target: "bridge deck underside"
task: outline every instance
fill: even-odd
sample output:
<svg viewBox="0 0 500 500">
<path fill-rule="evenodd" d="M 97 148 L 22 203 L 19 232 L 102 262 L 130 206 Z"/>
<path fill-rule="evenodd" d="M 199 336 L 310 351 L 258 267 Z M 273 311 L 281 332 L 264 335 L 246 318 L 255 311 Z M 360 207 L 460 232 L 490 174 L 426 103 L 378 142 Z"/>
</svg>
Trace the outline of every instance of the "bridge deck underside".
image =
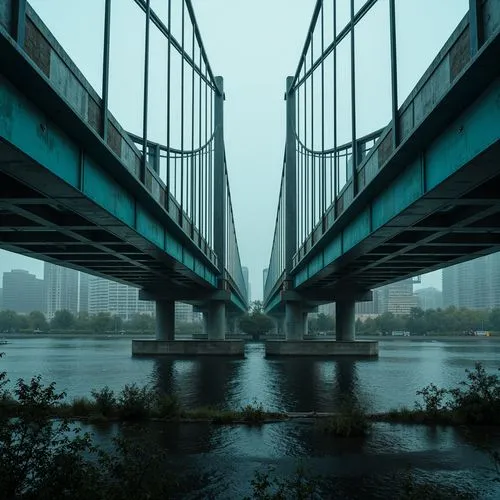
<svg viewBox="0 0 500 500">
<path fill-rule="evenodd" d="M 337 297 L 352 289 L 366 290 L 409 277 L 441 268 L 500 250 L 500 144 L 496 144 L 458 172 L 410 206 L 351 250 L 323 269 L 298 289 L 307 296 L 319 298 Z"/>
<path fill-rule="evenodd" d="M 7 250 L 74 268 L 86 272 L 147 289 L 161 289 L 164 296 L 170 294 L 178 300 L 201 298 L 214 290 L 209 284 L 131 228 L 94 203 L 84 194 L 65 183 L 6 143 L 0 142 L 0 246 Z"/>
</svg>

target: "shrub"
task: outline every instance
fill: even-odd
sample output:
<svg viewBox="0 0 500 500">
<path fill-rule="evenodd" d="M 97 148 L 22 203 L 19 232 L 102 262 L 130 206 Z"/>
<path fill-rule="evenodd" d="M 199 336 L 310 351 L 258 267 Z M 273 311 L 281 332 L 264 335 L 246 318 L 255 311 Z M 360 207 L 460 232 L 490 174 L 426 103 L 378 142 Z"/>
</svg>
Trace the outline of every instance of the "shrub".
<svg viewBox="0 0 500 500">
<path fill-rule="evenodd" d="M 447 397 L 450 392 L 446 389 L 439 388 L 432 383 L 415 393 L 423 397 L 423 405 L 417 401 L 415 405 L 417 409 L 425 411 L 431 418 L 435 418 L 438 414 L 447 408 Z"/>
<path fill-rule="evenodd" d="M 240 411 L 242 420 L 248 423 L 253 424 L 260 424 L 264 422 L 266 418 L 266 412 L 265 412 L 262 404 L 254 400 L 252 404 L 247 404 L 246 406 L 242 407 Z"/>
<path fill-rule="evenodd" d="M 94 408 L 93 403 L 89 399 L 85 397 L 75 398 L 72 403 L 71 408 L 71 412 L 73 416 L 88 416 L 93 412 Z"/>
<path fill-rule="evenodd" d="M 139 420 L 149 416 L 155 399 L 155 393 L 145 386 L 141 388 L 135 384 L 128 385 L 125 385 L 120 394 L 118 401 L 118 405 L 120 416 L 125 420 Z"/>
<path fill-rule="evenodd" d="M 346 400 L 341 404 L 339 413 L 327 419 L 323 424 L 323 431 L 327 433 L 342 437 L 357 437 L 364 436 L 371 430 L 371 422 L 365 409 L 358 403 L 352 400 Z"/>
<path fill-rule="evenodd" d="M 155 414 L 160 417 L 165 418 L 170 418 L 175 417 L 179 415 L 181 409 L 179 401 L 176 395 L 159 394 L 156 396 L 155 409 Z"/>
<path fill-rule="evenodd" d="M 500 379 L 498 375 L 488 375 L 481 363 L 476 363 L 473 370 L 466 370 L 466 380 L 461 382 L 459 387 L 449 391 L 452 398 L 450 405 L 451 410 L 454 412 L 455 418 L 459 423 L 486 424 L 500 424 Z"/>
<path fill-rule="evenodd" d="M 106 386 L 98 391 L 94 389 L 90 392 L 95 402 L 98 412 L 105 416 L 110 416 L 115 409 L 117 405 L 117 401 L 113 390 Z"/>
</svg>

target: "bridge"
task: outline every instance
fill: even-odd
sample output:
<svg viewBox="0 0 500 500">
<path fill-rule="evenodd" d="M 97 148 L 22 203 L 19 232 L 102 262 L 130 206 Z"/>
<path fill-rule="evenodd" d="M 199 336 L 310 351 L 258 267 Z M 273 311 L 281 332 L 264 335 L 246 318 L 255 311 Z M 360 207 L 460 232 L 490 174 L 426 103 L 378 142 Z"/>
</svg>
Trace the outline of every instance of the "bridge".
<svg viewBox="0 0 500 500">
<path fill-rule="evenodd" d="M 316 4 L 304 47 L 295 74 L 286 80 L 286 141 L 274 236 L 264 295 L 265 310 L 283 324 L 287 342 L 268 343 L 267 354 L 294 354 L 314 351 L 309 343 L 301 342 L 307 328 L 307 315 L 320 304 L 336 302 L 336 342 L 316 344 L 316 353 L 378 354 L 376 344 L 355 342 L 355 302 L 371 300 L 371 289 L 500 250 L 500 20 L 500 0 L 470 0 L 467 13 L 404 102 L 398 101 L 397 17 L 395 0 L 387 1 L 344 2 L 350 7 L 344 26 L 339 19 L 338 3 L 319 0 Z M 361 135 L 357 121 L 361 105 L 358 101 L 356 72 L 359 62 L 356 53 L 357 34 L 363 21 L 376 10 L 387 17 L 389 30 L 386 56 L 390 94 L 390 120 L 383 128 Z M 332 40 L 325 40 L 325 29 L 330 23 L 335 27 Z M 333 79 L 331 91 L 326 92 L 325 77 Z M 372 100 L 376 100 L 378 89 L 374 89 Z"/>
<path fill-rule="evenodd" d="M 0 7 L 0 246 L 5 249 L 138 287 L 142 298 L 156 301 L 157 341 L 135 343 L 133 349 L 136 354 L 153 353 L 242 353 L 242 342 L 221 342 L 225 337 L 227 314 L 239 314 L 247 309 L 247 293 L 242 272 L 231 201 L 224 141 L 224 79 L 213 75 L 190 0 L 183 0 L 174 16 L 169 1 L 166 16 L 153 11 L 149 0 L 120 0 L 120 8 L 132 5 L 137 20 L 143 27 L 139 44 L 144 50 L 140 67 L 130 68 L 130 72 L 142 73 L 142 91 L 130 98 L 142 104 L 140 134 L 125 130 L 111 111 L 113 70 L 117 63 L 111 42 L 119 11 L 112 9 L 112 0 L 104 0 L 104 16 L 93 23 L 92 31 L 102 32 L 102 80 L 97 89 L 92 86 L 26 0 L 2 0 Z M 208 342 L 174 342 L 175 300 L 191 303 L 205 314 Z M 153 41 L 163 47 L 162 71 L 153 63 Z M 161 121 L 161 133 L 152 134 L 160 110 L 164 110 Z M 180 27 L 174 37 L 172 23 Z"/>
</svg>

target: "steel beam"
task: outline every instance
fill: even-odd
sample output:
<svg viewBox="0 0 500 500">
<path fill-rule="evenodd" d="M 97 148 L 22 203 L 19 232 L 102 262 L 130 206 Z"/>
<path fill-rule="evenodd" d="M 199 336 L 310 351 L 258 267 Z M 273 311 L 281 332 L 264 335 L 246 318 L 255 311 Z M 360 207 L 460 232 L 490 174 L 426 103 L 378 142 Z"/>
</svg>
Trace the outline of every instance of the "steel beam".
<svg viewBox="0 0 500 500">
<path fill-rule="evenodd" d="M 214 101 L 214 125 L 215 129 L 214 146 L 214 169 L 213 173 L 214 191 L 213 210 L 214 232 L 214 251 L 217 256 L 219 265 L 220 277 L 223 281 L 225 277 L 226 251 L 227 202 L 227 182 L 225 170 L 224 129 L 224 85 L 223 78 L 219 76 L 215 78 L 217 87 L 221 90 L 221 95 L 216 94 Z"/>
<path fill-rule="evenodd" d="M 293 81 L 293 77 L 289 76 L 286 81 L 286 133 L 285 170 L 284 174 L 285 188 L 284 190 L 285 200 L 285 271 L 286 275 L 285 280 L 289 276 L 293 267 L 293 257 L 297 249 L 297 186 L 296 163 L 296 94 L 292 87 Z"/>
</svg>

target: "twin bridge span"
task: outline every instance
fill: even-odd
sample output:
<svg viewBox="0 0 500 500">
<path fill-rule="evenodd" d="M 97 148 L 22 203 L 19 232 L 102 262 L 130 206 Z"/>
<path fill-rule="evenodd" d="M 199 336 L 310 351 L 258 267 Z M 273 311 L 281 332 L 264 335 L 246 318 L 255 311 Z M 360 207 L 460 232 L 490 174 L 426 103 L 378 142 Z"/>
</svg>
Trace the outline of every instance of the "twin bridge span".
<svg viewBox="0 0 500 500">
<path fill-rule="evenodd" d="M 99 77 L 91 85 L 26 0 L 1 0 L 0 15 L 0 245 L 5 249 L 139 287 L 142 298 L 156 301 L 157 342 L 138 343 L 132 347 L 137 354 L 163 352 L 181 353 L 242 352 L 242 343 L 224 343 L 227 316 L 246 311 L 248 298 L 240 261 L 228 181 L 224 144 L 223 79 L 213 75 L 190 1 L 168 2 L 165 13 L 154 12 L 148 0 L 102 0 L 103 13 L 82 23 L 92 27 L 81 42 L 92 46 L 90 36 L 102 39 Z M 204 313 L 208 341 L 201 343 L 174 342 L 175 300 L 191 303 Z M 116 118 L 139 101 L 141 110 L 139 124 L 127 131 Z M 129 38 L 142 50 L 139 68 L 127 59 L 133 50 Z M 140 90 L 124 94 L 135 74 L 143 72 Z M 134 22 L 137 29 L 118 30 Z M 66 21 L 78 27 L 74 14 Z"/>
<path fill-rule="evenodd" d="M 402 57 L 398 41 L 405 40 L 410 23 L 400 24 L 405 10 L 416 6 L 394 0 L 344 1 L 317 1 L 297 70 L 286 82 L 286 141 L 273 244 L 264 293 L 265 310 L 283 324 L 287 342 L 267 344 L 267 354 L 325 353 L 376 354 L 376 344 L 355 342 L 355 302 L 371 300 L 370 289 L 500 250 L 500 0 L 469 0 L 465 15 L 406 99 L 401 101 L 399 63 L 412 64 L 425 37 L 433 36 L 424 18 L 411 20 L 420 27 L 413 51 Z M 307 315 L 320 304 L 336 302 L 336 342 L 312 344 L 301 342 L 307 330 Z M 381 112 L 386 89 L 386 122 L 367 132 L 365 123 L 377 121 L 366 114 Z M 361 93 L 360 88 L 372 88 L 368 103 Z M 433 7 L 424 16 L 434 16 Z M 367 36 L 366 24 L 372 28 Z M 386 78 L 382 86 L 380 75 Z"/>
<path fill-rule="evenodd" d="M 102 14 L 89 20 L 101 40 L 98 75 L 84 76 L 26 0 L 3 0 L 0 6 L 0 238 L 2 248 L 139 287 L 142 298 L 156 301 L 157 341 L 136 341 L 132 349 L 138 354 L 242 354 L 242 343 L 224 342 L 227 316 L 247 310 L 248 300 L 241 267 L 228 182 L 224 138 L 224 81 L 212 73 L 190 0 L 168 1 L 157 13 L 148 0 L 102 0 Z M 265 309 L 285 324 L 286 342 L 269 342 L 267 354 L 322 354 L 335 353 L 377 355 L 377 344 L 354 342 L 354 303 L 370 299 L 372 288 L 500 249 L 500 143 L 500 0 L 470 0 L 467 13 L 408 97 L 400 103 L 397 38 L 399 5 L 393 0 L 319 0 L 316 6 L 296 72 L 286 82 L 286 143 L 272 251 L 265 288 Z M 372 86 L 373 76 L 385 74 L 390 95 L 388 121 L 366 135 L 358 115 L 368 106 L 358 98 L 360 86 Z M 386 61 L 359 80 L 359 52 L 363 22 L 379 17 L 386 19 L 385 39 Z M 174 341 L 174 301 L 190 302 L 204 313 L 208 340 L 203 342 Z M 308 315 L 319 303 L 336 302 L 337 342 L 302 343 Z M 140 27 L 119 38 L 115 33 L 133 18 Z M 140 102 L 139 119 L 129 128 L 127 110 Z M 129 78 L 141 73 L 140 90 L 128 95 Z M 140 51 L 140 65 L 127 63 L 127 50 Z M 379 101 L 382 88 L 373 86 L 372 102 Z"/>
</svg>

